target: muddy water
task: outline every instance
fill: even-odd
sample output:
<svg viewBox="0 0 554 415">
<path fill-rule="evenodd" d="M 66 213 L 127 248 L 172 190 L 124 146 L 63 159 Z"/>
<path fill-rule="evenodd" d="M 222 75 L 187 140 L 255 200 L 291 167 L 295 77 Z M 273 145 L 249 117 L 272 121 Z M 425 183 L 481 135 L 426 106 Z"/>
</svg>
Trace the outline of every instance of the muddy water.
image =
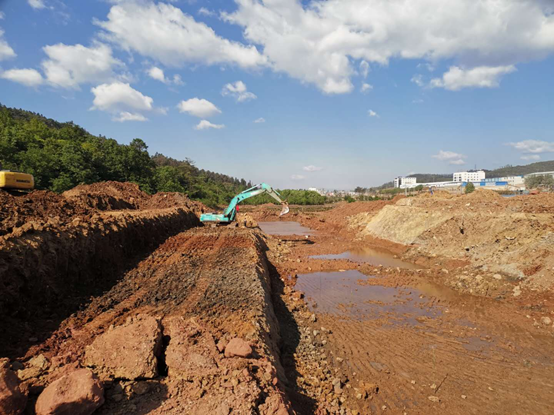
<svg viewBox="0 0 554 415">
<path fill-rule="evenodd" d="M 347 317 L 359 320 L 383 318 L 387 318 L 389 323 L 403 323 L 418 324 L 417 317 L 434 317 L 441 314 L 441 309 L 436 306 L 428 307 L 422 291 L 412 288 L 398 288 L 373 285 L 359 285 L 357 280 L 367 280 L 367 276 L 356 270 L 349 270 L 344 272 L 322 272 L 299 275 L 296 285 L 296 289 L 304 293 L 311 310 L 315 312 Z"/>
<path fill-rule="evenodd" d="M 262 231 L 270 235 L 306 235 L 310 236 L 315 234 L 315 231 L 309 228 L 303 226 L 297 222 L 291 221 L 277 221 L 273 222 L 257 222 Z"/>
<path fill-rule="evenodd" d="M 394 255 L 388 252 L 365 247 L 356 248 L 340 254 L 316 255 L 309 257 L 315 259 L 325 259 L 329 260 L 336 259 L 346 259 L 360 263 L 367 263 L 376 266 L 381 265 L 387 267 L 398 267 L 406 269 L 420 269 L 421 267 L 412 263 L 404 261 L 395 257 Z"/>
</svg>

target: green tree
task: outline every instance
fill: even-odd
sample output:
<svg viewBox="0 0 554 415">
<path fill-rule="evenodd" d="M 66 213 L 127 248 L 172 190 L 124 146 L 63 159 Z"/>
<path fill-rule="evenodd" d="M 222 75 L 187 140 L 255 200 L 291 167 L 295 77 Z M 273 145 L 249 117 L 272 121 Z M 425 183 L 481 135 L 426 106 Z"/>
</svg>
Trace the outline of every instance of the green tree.
<svg viewBox="0 0 554 415">
<path fill-rule="evenodd" d="M 465 193 L 468 194 L 473 192 L 474 190 L 475 192 L 475 186 L 472 184 L 474 183 L 468 182 L 465 188 Z"/>
</svg>

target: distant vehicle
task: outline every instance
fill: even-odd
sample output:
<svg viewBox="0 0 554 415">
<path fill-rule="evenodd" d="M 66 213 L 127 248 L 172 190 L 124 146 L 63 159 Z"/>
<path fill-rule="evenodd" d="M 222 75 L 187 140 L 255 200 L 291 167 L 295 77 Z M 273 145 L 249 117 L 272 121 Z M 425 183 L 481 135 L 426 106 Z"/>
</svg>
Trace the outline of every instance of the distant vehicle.
<svg viewBox="0 0 554 415">
<path fill-rule="evenodd" d="M 19 172 L 14 172 L 7 170 L 0 170 L 0 189 L 22 191 L 31 191 L 34 187 L 34 177 L 30 174 Z"/>
</svg>

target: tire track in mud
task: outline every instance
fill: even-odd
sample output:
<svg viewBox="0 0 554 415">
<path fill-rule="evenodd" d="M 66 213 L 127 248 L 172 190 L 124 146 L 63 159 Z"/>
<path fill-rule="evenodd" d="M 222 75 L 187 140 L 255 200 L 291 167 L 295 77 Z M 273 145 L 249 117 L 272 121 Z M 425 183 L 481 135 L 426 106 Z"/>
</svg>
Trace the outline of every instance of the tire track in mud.
<svg viewBox="0 0 554 415">
<path fill-rule="evenodd" d="M 381 389 L 368 406 L 362 405 L 362 409 L 369 409 L 374 413 L 381 413 L 385 407 L 394 411 L 411 413 L 488 414 L 506 414 L 506 408 L 514 408 L 514 413 L 543 414 L 552 413 L 553 405 L 550 398 L 554 380 L 552 360 L 549 364 L 537 364 L 531 367 L 525 367 L 523 356 L 510 354 L 492 345 L 481 351 L 470 352 L 464 348 L 464 343 L 444 333 L 429 333 L 430 327 L 385 327 L 377 321 L 356 322 L 327 316 L 320 316 L 321 324 L 332 330 L 331 341 L 335 354 L 343 359 L 353 378 L 377 383 Z M 444 381 L 436 395 L 430 385 L 437 385 Z M 441 401 L 436 403 L 429 400 L 429 396 L 437 396 Z M 524 349 L 523 355 L 534 354 L 534 350 Z M 542 399 L 533 400 L 533 395 Z"/>
</svg>

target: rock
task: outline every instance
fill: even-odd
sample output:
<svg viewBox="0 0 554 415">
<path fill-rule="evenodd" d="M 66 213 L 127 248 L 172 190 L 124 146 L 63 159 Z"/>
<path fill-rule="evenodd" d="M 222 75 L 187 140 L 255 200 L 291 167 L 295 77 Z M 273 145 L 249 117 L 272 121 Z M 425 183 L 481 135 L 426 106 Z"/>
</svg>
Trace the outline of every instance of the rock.
<svg viewBox="0 0 554 415">
<path fill-rule="evenodd" d="M 218 351 L 224 351 L 226 346 L 224 341 L 220 340 L 217 347 L 213 336 L 192 319 L 186 321 L 179 319 L 174 319 L 168 325 L 168 332 L 171 339 L 167 348 L 165 361 L 168 368 L 168 374 L 173 377 L 175 376 L 184 379 L 191 378 L 201 372 L 204 376 L 217 373 L 217 366 L 216 359 L 220 359 Z"/>
<path fill-rule="evenodd" d="M 462 400 L 463 399 L 466 399 L 468 397 L 465 395 L 461 395 Z"/>
<path fill-rule="evenodd" d="M 20 381 L 17 376 L 9 367 L 9 360 L 5 358 L 4 362 L 0 362 L 0 414 L 11 415 L 21 414 L 25 408 L 27 401 L 27 395 L 20 389 Z"/>
<path fill-rule="evenodd" d="M 252 352 L 252 348 L 249 343 L 239 338 L 233 338 L 227 345 L 225 349 L 225 357 L 233 357 L 237 356 L 246 358 L 251 356 Z"/>
<path fill-rule="evenodd" d="M 552 321 L 549 317 L 544 316 L 546 317 L 542 317 L 541 320 L 542 324 L 547 325 L 549 325 L 553 322 Z"/>
<path fill-rule="evenodd" d="M 131 390 L 131 391 L 133 394 L 142 395 L 149 391 L 149 387 L 148 383 L 143 381 L 144 382 L 138 382 L 132 385 Z"/>
<path fill-rule="evenodd" d="M 499 274 L 495 274 L 494 273 L 493 278 L 497 280 L 502 280 L 502 276 Z"/>
<path fill-rule="evenodd" d="M 86 348 L 84 361 L 87 366 L 96 368 L 100 372 L 112 377 L 133 380 L 139 378 L 153 378 L 157 376 L 157 355 L 161 352 L 162 340 L 162 332 L 159 320 L 150 316 L 139 316 L 128 320 L 125 325 L 113 328 L 95 339 L 91 345 Z"/>
<path fill-rule="evenodd" d="M 28 364 L 33 367 L 37 367 L 43 371 L 49 368 L 49 363 L 47 359 L 41 354 L 38 355 L 29 360 Z"/>
<path fill-rule="evenodd" d="M 87 415 L 91 414 L 104 403 L 104 391 L 101 383 L 95 375 L 88 369 L 78 369 L 62 377 L 49 385 L 40 395 L 35 406 L 36 414 L 41 415 L 67 414 L 76 415 Z"/>
<path fill-rule="evenodd" d="M 516 297 L 521 295 L 521 289 L 519 285 L 517 286 L 515 286 L 513 290 L 513 296 Z"/>
<path fill-rule="evenodd" d="M 298 300 L 302 299 L 304 295 L 303 294 L 303 293 L 296 291 L 292 293 L 292 298 L 296 300 Z"/>
<path fill-rule="evenodd" d="M 440 402 L 440 399 L 436 396 L 428 396 L 428 399 L 433 402 L 437 402 L 436 403 Z"/>
<path fill-rule="evenodd" d="M 259 413 L 270 415 L 287 415 L 292 412 L 289 407 L 285 402 L 283 398 L 280 394 L 271 394 L 265 401 L 263 405 L 259 409 Z"/>
<path fill-rule="evenodd" d="M 310 319 L 311 322 L 316 322 L 317 318 L 315 314 L 311 314 Z"/>
</svg>

